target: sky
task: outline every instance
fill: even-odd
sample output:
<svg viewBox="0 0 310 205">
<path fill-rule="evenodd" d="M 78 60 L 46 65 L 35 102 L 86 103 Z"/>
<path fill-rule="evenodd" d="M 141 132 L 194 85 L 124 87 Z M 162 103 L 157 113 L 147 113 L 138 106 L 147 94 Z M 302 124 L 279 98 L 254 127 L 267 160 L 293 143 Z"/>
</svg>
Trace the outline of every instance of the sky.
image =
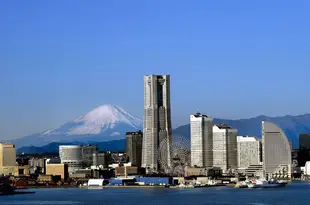
<svg viewBox="0 0 310 205">
<path fill-rule="evenodd" d="M 16 138 L 57 127 L 82 115 L 102 104 L 117 104 L 137 116 L 143 118 L 143 76 L 151 74 L 171 74 L 171 97 L 173 127 L 188 123 L 190 114 L 199 111 L 214 117 L 232 119 L 248 118 L 260 115 L 276 116 L 305 114 L 310 112 L 309 78 L 310 74 L 310 24 L 310 0 L 262 0 L 258 1 L 238 0 L 196 0 L 192 1 L 172 0 L 118 0 L 100 0 L 96 1 L 62 0 L 45 1 L 37 0 L 26 1 L 2 0 L 0 4 L 0 140 Z"/>
</svg>

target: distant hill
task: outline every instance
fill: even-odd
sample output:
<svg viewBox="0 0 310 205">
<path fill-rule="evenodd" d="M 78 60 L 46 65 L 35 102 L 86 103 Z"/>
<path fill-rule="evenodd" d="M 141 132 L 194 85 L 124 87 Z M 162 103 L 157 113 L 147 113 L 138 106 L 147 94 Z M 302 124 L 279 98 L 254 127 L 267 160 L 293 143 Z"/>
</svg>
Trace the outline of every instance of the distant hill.
<svg viewBox="0 0 310 205">
<path fill-rule="evenodd" d="M 19 139 L 9 141 L 15 144 L 17 148 L 26 147 L 42 147 L 54 142 L 63 144 L 64 143 L 78 142 L 82 143 L 97 142 L 104 142 L 117 140 L 125 138 L 125 133 L 129 131 L 136 131 L 142 129 L 142 120 L 139 118 L 132 115 L 119 106 L 106 104 L 98 107 L 92 110 L 86 114 L 55 129 L 51 129 L 43 132 L 19 138 Z"/>
<path fill-rule="evenodd" d="M 78 142 L 58 143 L 54 142 L 47 145 L 41 147 L 37 147 L 33 146 L 19 148 L 17 151 L 18 155 L 23 153 L 28 154 L 34 154 L 53 153 L 58 153 L 59 151 L 59 146 L 62 145 L 83 145 L 87 143 Z M 106 142 L 99 142 L 89 143 L 98 147 L 99 151 L 103 151 L 120 152 L 124 152 L 126 148 L 126 142 L 127 141 L 125 139 L 117 140 Z"/>
<path fill-rule="evenodd" d="M 238 135 L 249 135 L 254 136 L 261 137 L 261 121 L 268 121 L 274 123 L 280 127 L 284 131 L 295 148 L 298 147 L 299 141 L 299 134 L 304 133 L 310 133 L 310 114 L 304 114 L 306 115 L 292 116 L 289 115 L 281 117 L 276 117 L 260 116 L 252 118 L 246 119 L 235 120 L 219 119 L 214 119 L 214 123 L 217 124 L 226 123 L 234 128 L 238 129 Z M 92 142 L 92 144 L 97 144 L 100 150 L 119 151 L 125 151 L 126 144 L 124 130 L 121 135 L 117 136 L 115 140 L 110 140 L 114 137 L 105 137 L 101 135 L 91 135 L 87 137 L 81 139 L 85 139 L 84 141 L 80 141 L 81 138 L 76 138 L 76 140 L 69 140 L 72 138 L 67 138 L 65 134 L 63 137 L 63 141 L 58 142 L 48 143 L 43 146 L 25 146 L 19 149 L 18 148 L 18 153 L 24 152 L 25 153 L 35 153 L 54 152 L 54 151 L 58 152 L 58 146 L 68 144 L 84 144 Z M 190 138 L 190 125 L 188 124 L 179 127 L 173 130 L 174 139 L 181 139 L 175 136 L 183 136 L 182 140 L 186 140 L 188 145 Z M 108 108 L 114 112 L 108 112 L 111 117 L 111 113 L 118 112 L 114 110 L 113 106 Z M 97 125 L 94 125 L 95 121 L 91 121 L 91 126 L 95 126 L 96 129 L 99 129 Z M 127 132 L 131 130 L 135 131 L 135 127 L 127 128 Z M 54 140 L 53 135 L 49 135 L 49 140 L 52 141 Z M 141 122 L 138 118 L 133 121 L 137 121 L 137 127 Z M 106 119 L 103 114 L 99 119 Z M 98 110 L 94 113 L 100 113 Z M 37 138 L 37 140 L 41 140 L 42 136 L 41 138 Z M 104 108 L 102 106 L 99 110 Z M 83 130 L 85 127 L 85 125 L 83 125 Z"/>
<path fill-rule="evenodd" d="M 304 133 L 310 133 L 310 114 L 306 114 L 304 115 L 294 116 L 286 115 L 288 116 L 278 117 L 258 116 L 258 117 L 247 119 L 234 120 L 220 119 L 214 119 L 214 124 L 219 124 L 224 123 L 229 125 L 234 128 L 238 129 L 238 135 L 243 135 L 241 136 L 247 135 L 256 136 L 261 138 L 261 121 L 268 121 L 274 123 L 280 127 L 286 134 L 289 139 L 292 143 L 294 147 L 298 147 L 299 141 L 299 134 Z M 185 137 L 190 138 L 190 123 L 179 127 L 172 131 L 174 135 L 180 135 Z"/>
</svg>

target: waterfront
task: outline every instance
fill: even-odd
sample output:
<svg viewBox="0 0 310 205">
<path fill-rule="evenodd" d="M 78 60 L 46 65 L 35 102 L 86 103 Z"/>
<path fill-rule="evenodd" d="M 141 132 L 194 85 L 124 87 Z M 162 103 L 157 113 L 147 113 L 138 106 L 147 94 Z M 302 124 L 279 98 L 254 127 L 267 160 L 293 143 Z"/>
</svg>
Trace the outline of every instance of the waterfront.
<svg viewBox="0 0 310 205">
<path fill-rule="evenodd" d="M 140 189 L 82 189 L 78 188 L 58 189 L 29 189 L 36 192 L 35 194 L 26 195 L 0 196 L 0 205 L 6 205 L 12 204 L 17 205 L 39 205 L 43 204 L 47 205 L 67 205 L 71 204 L 100 205 L 166 205 L 190 205 L 194 204 L 215 205 L 273 205 L 308 205 L 310 201 L 310 197 L 309 193 L 310 187 L 310 183 L 304 182 L 294 182 L 285 188 L 271 189 L 235 189 L 231 187 L 221 187 L 194 189 L 160 189 L 156 188 Z"/>
</svg>

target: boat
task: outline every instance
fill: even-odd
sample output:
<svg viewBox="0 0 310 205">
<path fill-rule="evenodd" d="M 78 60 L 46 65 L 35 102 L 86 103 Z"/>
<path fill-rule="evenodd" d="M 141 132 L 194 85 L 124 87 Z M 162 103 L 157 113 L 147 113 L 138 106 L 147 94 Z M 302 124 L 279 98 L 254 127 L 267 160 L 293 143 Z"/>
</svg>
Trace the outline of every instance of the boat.
<svg viewBox="0 0 310 205">
<path fill-rule="evenodd" d="M 258 188 L 259 187 L 256 183 L 256 179 L 254 179 L 252 180 L 246 181 L 246 183 L 249 189 L 250 188 Z"/>
<path fill-rule="evenodd" d="M 182 183 L 179 185 L 178 184 L 178 188 L 195 188 L 195 186 L 190 184 L 188 185 L 186 185 Z"/>
<path fill-rule="evenodd" d="M 279 180 L 278 183 L 281 184 L 286 184 L 284 185 L 288 184 L 288 181 L 286 180 Z"/>
<path fill-rule="evenodd" d="M 196 184 L 195 183 L 194 188 L 201 188 L 208 187 L 211 185 L 205 184 Z"/>
<path fill-rule="evenodd" d="M 263 179 L 259 179 L 258 181 L 257 179 L 255 184 L 260 188 L 273 188 L 284 187 L 287 183 L 287 182 L 285 183 L 284 181 L 280 182 L 276 180 L 273 179 L 268 181 L 269 180 Z"/>
<path fill-rule="evenodd" d="M 211 186 L 217 186 L 218 185 L 217 181 L 209 179 L 208 182 L 208 184 L 206 185 Z"/>
<path fill-rule="evenodd" d="M 248 186 L 246 182 L 244 181 L 240 181 L 236 183 L 235 188 L 248 188 Z"/>
<path fill-rule="evenodd" d="M 249 183 L 247 183 L 248 188 L 256 188 L 260 187 L 256 184 L 251 182 Z"/>
</svg>

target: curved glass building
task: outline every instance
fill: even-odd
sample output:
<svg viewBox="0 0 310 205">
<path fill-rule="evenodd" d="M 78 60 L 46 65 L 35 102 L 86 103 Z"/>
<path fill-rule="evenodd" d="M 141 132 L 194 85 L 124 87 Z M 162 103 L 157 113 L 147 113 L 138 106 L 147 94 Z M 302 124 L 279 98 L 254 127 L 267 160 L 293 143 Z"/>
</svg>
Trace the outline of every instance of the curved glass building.
<svg viewBox="0 0 310 205">
<path fill-rule="evenodd" d="M 286 135 L 279 127 L 272 123 L 263 121 L 262 124 L 262 133 L 263 155 L 263 161 L 264 175 L 268 178 L 291 178 L 291 166 L 292 162 L 291 155 L 291 146 Z"/>
<path fill-rule="evenodd" d="M 68 164 L 68 172 L 70 173 L 74 173 L 76 169 L 81 169 L 82 167 L 82 146 L 76 145 L 62 145 L 64 146 L 59 146 L 59 154 L 61 161 L 61 163 Z"/>
</svg>

